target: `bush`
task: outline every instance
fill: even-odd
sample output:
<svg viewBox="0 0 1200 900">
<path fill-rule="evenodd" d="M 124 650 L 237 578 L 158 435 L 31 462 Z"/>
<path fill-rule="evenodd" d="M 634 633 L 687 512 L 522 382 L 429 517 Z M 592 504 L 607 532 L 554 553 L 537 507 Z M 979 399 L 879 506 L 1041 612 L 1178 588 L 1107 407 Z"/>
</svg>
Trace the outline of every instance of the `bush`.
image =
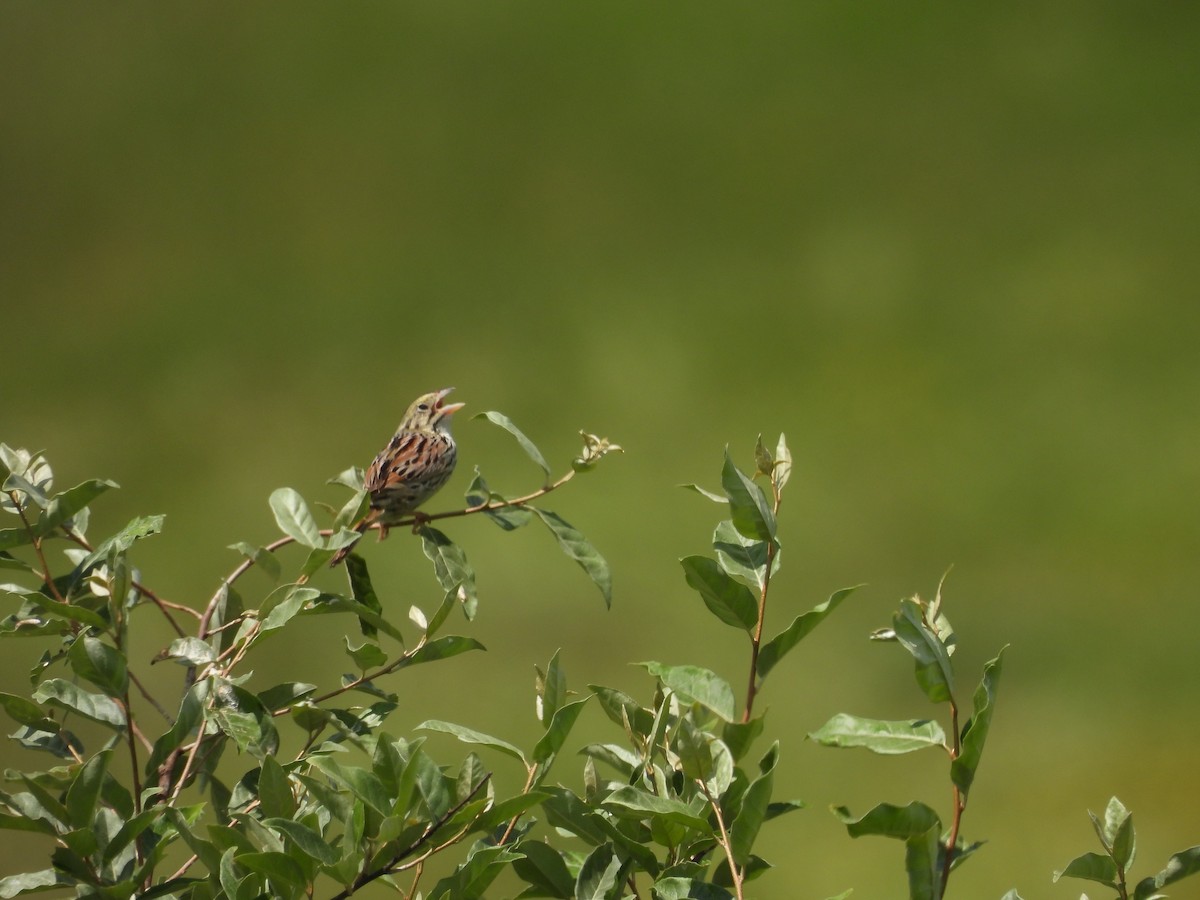
<svg viewBox="0 0 1200 900">
<path fill-rule="evenodd" d="M 415 516 L 410 522 L 433 566 L 442 599 L 431 612 L 413 606 L 401 622 L 383 601 L 361 556 L 348 555 L 346 593 L 326 593 L 307 584 L 311 576 L 359 536 L 350 527 L 367 507 L 361 470 L 351 469 L 331 480 L 353 493 L 323 530 L 298 492 L 281 488 L 269 500 L 283 536 L 264 547 L 235 543 L 243 558 L 201 611 L 159 597 L 132 562 L 140 542 L 162 530 L 163 516 L 141 516 L 102 541 L 88 536 L 90 506 L 115 484 L 94 478 L 57 494 L 44 456 L 0 445 L 4 508 L 15 524 L 0 530 L 0 564 L 22 582 L 1 586 L 15 608 L 0 624 L 0 638 L 31 637 L 46 647 L 33 667 L 33 692 L 0 694 L 4 711 L 19 725 L 13 740 L 63 761 L 44 771 L 8 773 L 18 792 L 0 792 L 0 827 L 46 835 L 50 866 L 0 879 L 0 898 L 61 887 L 83 897 L 346 897 L 379 880 L 408 897 L 482 898 L 499 873 L 509 870 L 528 898 L 744 898 L 747 883 L 771 867 L 753 852 L 762 825 L 803 805 L 773 796 L 781 752 L 778 742 L 752 753 L 765 728 L 754 703 L 764 678 L 855 590 L 841 589 L 770 637 L 764 633 L 765 613 L 781 560 L 776 524 L 792 464 L 783 436 L 772 451 L 758 440 L 752 478 L 725 456 L 720 493 L 687 486 L 725 508 L 708 555 L 683 558 L 684 577 L 712 615 L 745 637 L 748 657 L 741 703 L 730 684 L 703 666 L 643 662 L 657 687 L 646 703 L 610 687 L 592 685 L 582 698 L 570 691 L 557 653 L 537 675 L 537 712 L 544 733 L 530 749 L 449 721 L 429 720 L 404 737 L 385 730 L 400 698 L 380 678 L 482 648 L 472 637 L 443 633 L 457 608 L 469 623 L 476 610 L 475 576 L 462 550 L 431 522 L 484 514 L 506 533 L 538 521 L 611 601 L 607 562 L 577 529 L 540 503 L 620 447 L 585 433 L 582 452 L 556 481 L 538 449 L 504 415 L 483 416 L 512 434 L 545 475 L 543 485 L 517 498 L 498 495 L 477 474 L 460 510 Z M 952 658 L 956 643 L 939 591 L 932 601 L 903 600 L 890 626 L 872 635 L 910 653 L 921 692 L 946 709 L 946 726 L 932 719 L 883 721 L 838 714 L 809 737 L 820 744 L 892 754 L 940 747 L 950 759 L 950 814 L 945 821 L 927 804 L 878 805 L 860 818 L 836 809 L 851 836 L 875 834 L 903 840 L 910 897 L 944 897 L 951 872 L 979 848 L 959 831 L 995 709 L 1003 653 L 987 664 L 963 722 Z M 306 616 L 342 615 L 359 633 L 343 642 L 357 672 L 328 690 L 298 679 L 251 692 L 244 667 L 250 652 Z M 1176 855 L 1159 875 L 1126 887 L 1135 848 L 1132 818 L 1114 797 L 1103 820 L 1093 816 L 1105 853 L 1081 856 L 1060 874 L 1100 882 L 1140 900 L 1200 868 L 1200 847 Z M 126 649 L 145 616 L 162 616 L 178 636 L 157 657 L 184 666 L 183 695 L 167 704 Z M 585 746 L 581 793 L 547 780 L 585 706 L 593 700 L 614 727 L 614 741 Z M 278 582 L 284 573 L 274 552 L 291 543 L 308 549 L 298 572 L 250 605 L 235 585 L 255 565 Z M 426 732 L 448 733 L 473 749 L 451 766 L 433 759 L 423 741 Z M 495 753 L 517 759 L 526 774 L 521 785 L 498 786 L 484 760 Z M 451 858 L 451 873 L 431 884 L 421 882 L 431 857 Z M 281 753 L 280 727 L 285 718 L 301 737 L 297 753 Z M 231 746 L 253 765 L 233 780 L 223 754 Z M 168 724 L 135 712 L 133 696 L 141 696 Z M 66 541 L 65 564 L 47 554 L 50 543 Z"/>
</svg>

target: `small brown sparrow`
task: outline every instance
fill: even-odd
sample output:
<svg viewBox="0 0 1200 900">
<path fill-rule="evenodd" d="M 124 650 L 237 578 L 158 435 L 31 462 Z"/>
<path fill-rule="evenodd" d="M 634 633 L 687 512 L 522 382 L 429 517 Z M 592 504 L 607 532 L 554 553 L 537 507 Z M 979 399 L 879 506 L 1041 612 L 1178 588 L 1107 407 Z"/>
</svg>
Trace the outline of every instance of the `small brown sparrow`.
<svg viewBox="0 0 1200 900">
<path fill-rule="evenodd" d="M 443 486 L 453 472 L 457 457 L 457 448 L 450 431 L 450 417 L 466 404 L 461 403 L 445 404 L 444 400 L 453 387 L 420 396 L 411 404 L 392 438 L 371 464 L 365 475 L 364 486 L 370 497 L 370 510 L 353 528 L 361 534 L 372 524 L 379 524 L 380 540 L 387 536 L 389 528 L 418 508 Z M 338 566 L 358 541 L 337 551 L 329 565 Z"/>
</svg>

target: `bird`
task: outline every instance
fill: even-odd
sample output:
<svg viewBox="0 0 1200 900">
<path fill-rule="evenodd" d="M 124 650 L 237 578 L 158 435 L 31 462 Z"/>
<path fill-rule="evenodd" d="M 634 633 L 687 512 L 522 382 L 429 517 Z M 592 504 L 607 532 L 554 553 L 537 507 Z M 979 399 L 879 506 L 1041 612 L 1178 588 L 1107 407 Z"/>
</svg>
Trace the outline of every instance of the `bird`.
<svg viewBox="0 0 1200 900">
<path fill-rule="evenodd" d="M 394 435 L 374 459 L 365 475 L 364 487 L 369 497 L 369 510 L 352 528 L 361 534 L 374 524 L 378 524 L 381 540 L 386 537 L 389 529 L 432 497 L 450 478 L 457 460 L 457 448 L 450 429 L 450 417 L 466 404 L 444 402 L 452 387 L 418 396 L 409 406 Z M 329 564 L 336 567 L 356 545 L 357 541 L 340 549 Z"/>
</svg>

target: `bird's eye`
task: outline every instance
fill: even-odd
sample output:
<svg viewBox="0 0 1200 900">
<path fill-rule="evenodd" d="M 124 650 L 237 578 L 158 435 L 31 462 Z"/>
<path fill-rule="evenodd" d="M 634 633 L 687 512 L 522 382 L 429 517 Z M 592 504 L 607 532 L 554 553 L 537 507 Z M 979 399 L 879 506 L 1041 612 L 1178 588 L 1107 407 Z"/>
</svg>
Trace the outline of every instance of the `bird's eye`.
<svg viewBox="0 0 1200 900">
<path fill-rule="evenodd" d="M 429 405 L 425 403 L 423 403 L 418 406 L 419 411 L 428 411 L 429 409 Z"/>
</svg>

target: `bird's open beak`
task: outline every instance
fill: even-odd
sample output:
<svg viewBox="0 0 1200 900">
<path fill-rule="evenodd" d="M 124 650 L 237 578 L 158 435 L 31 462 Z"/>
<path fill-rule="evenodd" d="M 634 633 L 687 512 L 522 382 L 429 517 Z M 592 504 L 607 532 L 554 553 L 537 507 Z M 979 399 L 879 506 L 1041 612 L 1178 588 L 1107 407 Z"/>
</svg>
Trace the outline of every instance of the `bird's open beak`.
<svg viewBox="0 0 1200 900">
<path fill-rule="evenodd" d="M 437 410 L 441 413 L 449 416 L 465 406 L 465 403 L 461 403 L 446 404 L 443 402 L 447 395 L 455 389 L 452 387 L 437 392 Z"/>
</svg>

